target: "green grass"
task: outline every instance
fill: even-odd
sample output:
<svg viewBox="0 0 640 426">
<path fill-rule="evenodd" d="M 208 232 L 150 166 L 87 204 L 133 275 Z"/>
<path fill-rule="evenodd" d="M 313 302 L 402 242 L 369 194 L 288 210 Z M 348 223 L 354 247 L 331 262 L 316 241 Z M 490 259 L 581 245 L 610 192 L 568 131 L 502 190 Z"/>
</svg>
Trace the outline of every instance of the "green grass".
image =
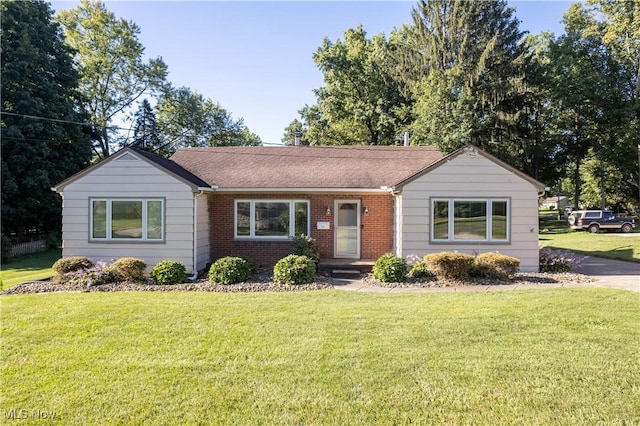
<svg viewBox="0 0 640 426">
<path fill-rule="evenodd" d="M 638 325 L 640 294 L 615 290 L 584 288 L 479 293 L 384 294 L 335 292 L 221 294 L 217 293 L 82 293 L 0 296 L 2 307 L 2 372 L 0 404 L 4 416 L 11 408 L 24 409 L 30 417 L 19 424 L 41 424 L 32 414 L 34 409 L 55 414 L 59 424 L 352 424 L 636 424 L 640 422 L 640 329 Z"/>
<path fill-rule="evenodd" d="M 539 234 L 540 247 L 549 247 L 570 250 L 580 254 L 625 261 L 640 262 L 640 229 L 635 228 L 632 235 L 615 232 L 602 232 L 594 234 L 584 231 L 574 231 L 569 228 L 566 221 L 545 220 L 540 222 L 540 236 Z"/>
<path fill-rule="evenodd" d="M 12 287 L 21 282 L 32 280 L 36 280 L 49 277 L 53 275 L 51 267 L 56 260 L 60 259 L 61 255 L 61 249 L 52 249 L 47 251 L 38 253 L 19 256 L 10 259 L 10 262 L 2 265 L 2 270 L 0 273 L 0 290 L 4 290 Z"/>
</svg>

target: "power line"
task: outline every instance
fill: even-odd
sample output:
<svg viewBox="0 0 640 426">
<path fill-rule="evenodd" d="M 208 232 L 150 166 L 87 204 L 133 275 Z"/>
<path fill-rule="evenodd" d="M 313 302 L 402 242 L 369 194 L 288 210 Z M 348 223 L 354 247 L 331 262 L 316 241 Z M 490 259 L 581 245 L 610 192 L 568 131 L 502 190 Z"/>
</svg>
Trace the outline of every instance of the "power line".
<svg viewBox="0 0 640 426">
<path fill-rule="evenodd" d="M 0 114 L 24 118 L 36 119 L 39 120 L 50 121 L 68 124 L 72 124 L 85 126 L 98 127 L 94 123 L 86 122 L 80 122 L 67 120 L 57 119 L 46 117 L 29 115 L 25 114 L 21 114 L 3 111 L 0 111 Z M 126 131 L 132 130 L 128 128 L 123 128 L 118 126 L 109 126 L 109 128 L 114 129 Z"/>
</svg>

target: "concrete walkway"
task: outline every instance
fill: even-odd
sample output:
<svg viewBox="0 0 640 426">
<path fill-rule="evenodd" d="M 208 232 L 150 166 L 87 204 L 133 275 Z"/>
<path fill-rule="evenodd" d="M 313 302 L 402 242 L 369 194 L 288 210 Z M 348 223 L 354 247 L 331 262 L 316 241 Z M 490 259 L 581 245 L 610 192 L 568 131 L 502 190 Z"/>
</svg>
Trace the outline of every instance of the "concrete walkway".
<svg viewBox="0 0 640 426">
<path fill-rule="evenodd" d="M 387 293 L 414 293 L 437 292 L 459 292 L 482 291 L 486 292 L 531 289 L 542 289 L 568 287 L 596 287 L 626 290 L 640 293 L 640 263 L 626 262 L 593 257 L 585 257 L 581 264 L 575 271 L 576 272 L 593 278 L 594 282 L 562 283 L 522 283 L 510 285 L 475 285 L 452 287 L 440 287 L 418 288 L 414 287 L 404 288 L 389 288 L 370 286 L 360 279 L 342 279 L 334 278 L 333 282 L 334 288 L 347 291 Z"/>
</svg>

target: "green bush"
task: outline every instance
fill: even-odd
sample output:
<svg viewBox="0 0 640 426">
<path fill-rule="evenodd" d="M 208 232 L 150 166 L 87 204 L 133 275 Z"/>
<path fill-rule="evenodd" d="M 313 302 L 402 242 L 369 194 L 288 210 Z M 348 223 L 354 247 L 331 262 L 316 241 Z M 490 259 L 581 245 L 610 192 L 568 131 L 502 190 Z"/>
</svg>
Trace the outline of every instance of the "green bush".
<svg viewBox="0 0 640 426">
<path fill-rule="evenodd" d="M 230 256 L 221 258 L 212 264 L 208 273 L 208 277 L 211 282 L 225 284 L 233 284 L 243 282 L 249 279 L 253 275 L 254 269 L 250 262 L 243 258 Z"/>
<path fill-rule="evenodd" d="M 0 252 L 0 263 L 4 264 L 9 262 L 11 252 L 12 248 L 12 242 L 10 238 L 4 234 L 0 234 L 1 241 Z"/>
<path fill-rule="evenodd" d="M 568 251 L 553 251 L 547 247 L 539 249 L 539 271 L 545 273 L 563 273 L 572 271 L 580 262 L 576 255 Z"/>
<path fill-rule="evenodd" d="M 48 234 L 47 233 L 46 244 L 48 249 L 56 249 L 61 247 L 61 238 L 59 234 L 60 233 L 52 232 Z"/>
<path fill-rule="evenodd" d="M 474 269 L 480 276 L 502 280 L 506 280 L 512 278 L 517 272 L 520 264 L 520 260 L 516 258 L 498 253 L 484 253 L 476 256 L 474 263 Z"/>
<path fill-rule="evenodd" d="M 94 283 L 91 285 L 100 285 L 104 284 L 117 283 L 123 280 L 117 268 L 113 267 L 113 265 L 107 265 L 101 268 L 96 276 Z M 93 267 L 92 270 L 97 268 Z"/>
<path fill-rule="evenodd" d="M 471 255 L 452 252 L 442 252 L 440 253 L 429 254 L 424 257 L 424 261 L 427 266 L 427 268 L 439 278 L 452 279 L 464 279 L 468 277 L 472 269 L 474 262 L 474 257 Z"/>
<path fill-rule="evenodd" d="M 320 259 L 320 255 L 318 246 L 316 240 L 308 236 L 304 235 L 294 236 L 292 243 L 289 254 L 305 256 L 313 260 L 317 264 Z"/>
<path fill-rule="evenodd" d="M 273 272 L 274 282 L 285 285 L 295 285 L 315 282 L 317 270 L 315 262 L 307 256 L 295 255 L 291 254 L 279 260 L 274 267 Z"/>
<path fill-rule="evenodd" d="M 434 275 L 428 268 L 424 261 L 421 261 L 414 263 L 410 270 L 408 274 L 408 278 L 424 278 L 433 277 Z"/>
<path fill-rule="evenodd" d="M 391 253 L 387 253 L 377 259 L 372 269 L 374 278 L 382 282 L 400 282 L 404 281 L 407 271 L 407 264 L 404 258 L 399 257 Z"/>
<path fill-rule="evenodd" d="M 151 276 L 156 284 L 165 285 L 178 284 L 186 281 L 187 277 L 185 266 L 181 262 L 166 260 L 157 263 L 151 270 Z"/>
<path fill-rule="evenodd" d="M 94 262 L 87 257 L 81 256 L 74 256 L 70 257 L 62 258 L 55 262 L 52 266 L 53 271 L 59 275 L 63 275 L 70 272 L 74 272 L 82 269 L 86 270 L 91 268 L 94 266 Z"/>
<path fill-rule="evenodd" d="M 146 267 L 146 263 L 139 259 L 132 257 L 126 257 L 115 260 L 115 262 L 107 267 L 110 273 L 117 275 L 118 281 L 131 282 L 140 282 L 144 281 L 144 275 Z"/>
</svg>

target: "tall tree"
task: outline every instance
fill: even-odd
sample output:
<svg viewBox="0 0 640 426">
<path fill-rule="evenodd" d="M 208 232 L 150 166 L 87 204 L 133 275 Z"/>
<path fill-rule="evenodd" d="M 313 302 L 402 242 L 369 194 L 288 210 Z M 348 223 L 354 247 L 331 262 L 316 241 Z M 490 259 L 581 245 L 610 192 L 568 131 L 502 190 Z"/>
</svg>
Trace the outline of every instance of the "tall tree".
<svg viewBox="0 0 640 426">
<path fill-rule="evenodd" d="M 249 145 L 258 145 L 262 142 L 258 136 L 250 132 L 244 124 L 242 119 L 234 120 L 229 112 L 216 103 L 200 94 L 185 87 L 168 90 L 160 99 L 157 108 L 158 125 L 164 142 L 163 150 L 171 153 L 181 147 L 216 146 Z"/>
<path fill-rule="evenodd" d="M 49 231 L 59 231 L 61 207 L 59 197 L 51 191 L 51 187 L 87 165 L 91 156 L 90 141 L 81 131 L 79 123 L 87 119 L 79 111 L 78 76 L 73 67 L 71 50 L 65 45 L 60 27 L 53 20 L 53 12 L 44 1 L 4 1 L 0 4 L 2 33 L 1 42 L 2 61 L 0 65 L 2 110 L 1 131 L 2 158 L 1 162 L 2 184 L 2 232 L 20 235 L 27 229 L 32 228 Z"/>
<path fill-rule="evenodd" d="M 446 152 L 450 151 L 470 142 L 478 145 L 504 158 L 508 153 L 508 142 L 518 130 L 516 117 L 521 107 L 519 103 L 524 84 L 524 49 L 520 42 L 524 36 L 518 27 L 518 21 L 504 0 L 476 2 L 461 0 L 421 0 L 413 11 L 413 43 L 408 45 L 413 49 L 410 56 L 414 59 L 410 70 L 419 70 L 420 74 L 404 77 L 416 82 L 416 121 L 412 127 L 415 141 L 419 143 L 435 143 Z M 452 127 L 460 129 L 453 137 L 447 136 Z"/>
<path fill-rule="evenodd" d="M 331 41 L 326 38 L 313 56 L 316 65 L 323 73 L 325 86 L 315 90 L 318 103 L 313 109 L 306 109 L 302 112 L 319 115 L 323 118 L 317 121 L 311 117 L 302 117 L 310 124 L 305 136 L 310 144 L 354 144 L 387 145 L 395 143 L 395 135 L 405 130 L 407 126 L 407 98 L 403 97 L 397 82 L 393 77 L 392 69 L 394 65 L 391 52 L 396 46 L 389 42 L 383 34 L 368 38 L 363 28 L 360 26 L 355 29 L 348 29 L 344 34 L 344 40 Z"/>
<path fill-rule="evenodd" d="M 133 131 L 133 141 L 126 145 L 153 152 L 161 150 L 164 144 L 159 133 L 156 116 L 148 100 L 144 99 L 135 115 L 135 119 Z"/>
<path fill-rule="evenodd" d="M 612 168 L 626 170 L 621 176 L 629 176 L 635 165 L 635 148 L 637 139 L 628 130 L 633 128 L 633 72 L 616 58 L 612 50 L 605 44 L 601 34 L 602 25 L 597 20 L 597 13 L 576 2 L 570 7 L 564 18 L 566 34 L 559 38 L 550 51 L 554 80 L 551 91 L 551 107 L 557 111 L 555 126 L 559 137 L 563 139 L 562 149 L 569 164 L 573 165 L 572 175 L 574 192 L 573 203 L 584 203 L 581 166 L 591 151 L 601 164 L 599 174 L 601 207 L 605 207 L 607 196 L 604 192 L 607 188 L 604 170 Z M 621 187 L 632 187 L 629 182 L 621 183 Z"/>
<path fill-rule="evenodd" d="M 167 74 L 167 67 L 161 58 L 150 59 L 147 63 L 143 61 L 144 48 L 137 38 L 141 30 L 135 23 L 117 18 L 108 10 L 103 2 L 98 1 L 82 0 L 80 5 L 70 10 L 60 11 L 58 18 L 64 27 L 67 44 L 76 51 L 75 60 L 80 73 L 80 86 L 82 93 L 88 101 L 88 108 L 91 121 L 95 127 L 95 140 L 94 150 L 99 157 L 106 157 L 110 155 L 114 137 L 117 130 L 113 124 L 114 120 L 132 106 L 135 101 L 145 94 L 153 93 L 163 87 Z"/>
<path fill-rule="evenodd" d="M 637 211 L 640 211 L 640 3 L 636 0 L 588 0 L 586 4 L 590 14 L 595 18 L 585 30 L 586 35 L 594 34 L 600 37 L 605 46 L 610 50 L 612 55 L 618 63 L 621 71 L 624 75 L 619 83 L 618 88 L 623 93 L 628 108 L 625 123 L 618 127 L 625 130 L 625 134 L 618 136 L 618 146 L 613 150 L 608 150 L 609 153 L 616 153 L 620 156 L 615 161 L 625 177 L 620 183 L 620 188 L 628 188 L 635 186 L 636 191 L 629 193 L 628 197 L 637 199 Z"/>
</svg>

